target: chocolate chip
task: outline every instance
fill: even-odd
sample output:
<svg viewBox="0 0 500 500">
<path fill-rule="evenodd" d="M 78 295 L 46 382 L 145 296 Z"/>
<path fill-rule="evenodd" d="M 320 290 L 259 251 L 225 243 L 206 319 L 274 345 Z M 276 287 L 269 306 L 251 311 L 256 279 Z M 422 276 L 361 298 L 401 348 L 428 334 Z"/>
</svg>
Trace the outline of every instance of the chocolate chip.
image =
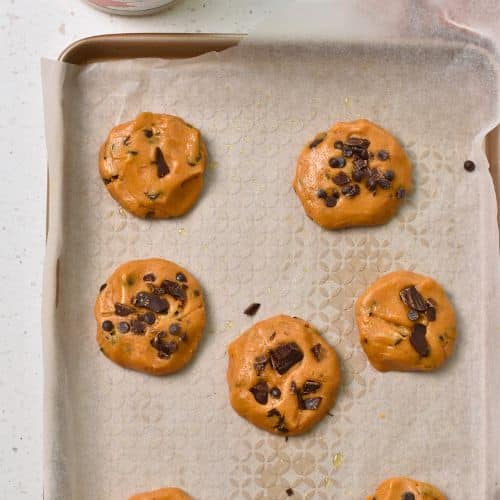
<svg viewBox="0 0 500 500">
<path fill-rule="evenodd" d="M 105 283 L 101 285 L 99 289 L 99 292 L 102 292 L 107 286 L 107 284 Z"/>
<path fill-rule="evenodd" d="M 157 175 L 160 179 L 161 178 L 167 175 L 170 171 L 170 170 L 166 162 L 162 152 L 160 148 L 156 146 L 155 153 L 155 160 L 157 164 Z"/>
<path fill-rule="evenodd" d="M 250 393 L 251 391 L 254 396 L 255 400 L 260 404 L 264 405 L 267 404 L 268 398 L 268 387 L 267 382 L 263 381 L 259 381 L 256 385 L 251 388 L 250 389 Z"/>
<path fill-rule="evenodd" d="M 321 348 L 322 350 L 321 344 L 315 344 L 311 349 L 311 351 L 316 360 L 319 361 L 321 360 Z"/>
<path fill-rule="evenodd" d="M 143 307 L 151 310 L 157 313 L 167 313 L 169 309 L 169 305 L 167 301 L 156 294 L 147 292 L 139 292 L 134 299 L 134 304 L 139 307 Z"/>
<path fill-rule="evenodd" d="M 387 180 L 391 181 L 393 180 L 395 175 L 393 170 L 388 170 L 384 172 L 384 176 Z"/>
<path fill-rule="evenodd" d="M 290 342 L 292 343 L 283 344 L 270 351 L 271 363 L 274 369 L 281 375 L 285 373 L 294 365 L 303 359 L 303 352 L 295 342 Z"/>
<path fill-rule="evenodd" d="M 415 500 L 415 495 L 411 492 L 406 492 L 401 495 L 401 500 Z"/>
<path fill-rule="evenodd" d="M 164 280 L 161 285 L 165 292 L 165 293 L 182 302 L 186 301 L 186 293 L 184 288 L 176 282 L 168 280 Z"/>
<path fill-rule="evenodd" d="M 468 160 L 464 162 L 464 169 L 469 172 L 471 172 L 475 170 L 475 166 L 476 167 L 474 162 L 470 160 Z"/>
<path fill-rule="evenodd" d="M 327 192 L 325 190 L 321 189 L 320 188 L 317 192 L 317 197 L 321 199 L 325 199 L 327 196 Z"/>
<path fill-rule="evenodd" d="M 130 329 L 130 327 L 128 323 L 123 321 L 118 324 L 118 329 L 120 332 L 121 333 L 128 333 Z"/>
<path fill-rule="evenodd" d="M 176 336 L 181 334 L 181 328 L 179 324 L 177 323 L 172 323 L 169 327 L 169 333 Z"/>
<path fill-rule="evenodd" d="M 113 323 L 109 320 L 106 320 L 102 322 L 102 329 L 107 332 L 111 332 L 112 331 L 114 327 Z"/>
<path fill-rule="evenodd" d="M 344 146 L 343 142 L 341 141 L 336 141 L 334 144 L 334 148 L 340 150 L 342 150 Z"/>
<path fill-rule="evenodd" d="M 401 188 L 399 188 L 396 192 L 396 198 L 399 199 L 404 199 L 406 195 L 406 193 L 405 189 Z"/>
<path fill-rule="evenodd" d="M 164 358 L 168 358 L 172 353 L 176 352 L 178 348 L 177 343 L 172 341 L 170 342 L 164 342 L 163 340 L 166 334 L 162 331 L 163 332 L 158 332 L 155 336 L 151 341 L 151 346 L 159 351 L 159 356 Z"/>
<path fill-rule="evenodd" d="M 281 420 L 283 420 L 279 422 L 276 428 L 279 432 L 284 433 L 288 433 L 289 431 L 289 430 L 286 426 L 284 421 L 284 417 L 281 417 Z"/>
<path fill-rule="evenodd" d="M 317 381 L 309 380 L 308 380 L 303 384 L 302 393 L 304 394 L 308 394 L 317 392 L 321 387 L 321 383 Z"/>
<path fill-rule="evenodd" d="M 365 149 L 369 147 L 370 143 L 370 141 L 366 139 L 362 138 L 355 137 L 351 137 L 347 139 L 345 143 L 349 146 L 357 146 Z"/>
<path fill-rule="evenodd" d="M 119 303 L 115 303 L 115 313 L 119 316 L 127 316 L 135 312 L 135 309 L 125 304 Z"/>
<path fill-rule="evenodd" d="M 337 203 L 337 197 L 332 195 L 330 195 L 325 198 L 325 205 L 330 208 L 335 207 Z"/>
<path fill-rule="evenodd" d="M 343 153 L 344 157 L 348 158 L 353 156 L 353 150 L 349 147 L 344 146 Z"/>
<path fill-rule="evenodd" d="M 410 321 L 414 321 L 418 320 L 419 316 L 419 312 L 413 309 L 410 309 L 407 314 L 407 316 Z"/>
<path fill-rule="evenodd" d="M 366 186 L 368 190 L 373 191 L 376 189 L 377 185 L 377 179 L 373 177 L 368 177 L 367 181 L 366 182 Z"/>
<path fill-rule="evenodd" d="M 358 184 L 353 184 L 355 185 L 350 185 L 342 187 L 342 194 L 347 197 L 352 197 L 357 196 L 360 192 L 360 188 Z"/>
<path fill-rule="evenodd" d="M 294 492 L 292 488 L 288 488 L 286 491 L 286 493 L 289 497 L 294 495 Z"/>
<path fill-rule="evenodd" d="M 333 157 L 329 159 L 329 165 L 333 168 L 342 168 L 346 165 L 346 161 L 344 157 Z"/>
<path fill-rule="evenodd" d="M 260 355 L 262 356 L 258 356 L 255 358 L 254 367 L 258 376 L 262 374 L 268 361 L 268 357 L 264 355 Z"/>
<path fill-rule="evenodd" d="M 425 336 L 426 334 L 426 326 L 422 324 L 418 323 L 413 326 L 413 329 L 409 339 L 411 344 L 420 356 L 425 357 L 429 355 L 429 346 Z"/>
<path fill-rule="evenodd" d="M 323 133 L 321 134 L 320 134 L 309 144 L 309 148 L 311 148 L 311 149 L 316 147 L 321 143 L 322 143 L 327 134 Z"/>
<path fill-rule="evenodd" d="M 400 296 L 403 303 L 412 309 L 415 309 L 416 311 L 423 312 L 427 309 L 427 304 L 423 297 L 417 290 L 414 285 L 405 288 L 400 291 Z"/>
<path fill-rule="evenodd" d="M 281 415 L 279 411 L 277 409 L 273 408 L 267 412 L 267 416 L 270 417 L 276 416 L 281 417 Z"/>
<path fill-rule="evenodd" d="M 127 146 L 130 144 L 130 135 L 127 135 L 123 142 L 124 145 Z"/>
<path fill-rule="evenodd" d="M 131 321 L 131 331 L 135 334 L 142 334 L 145 332 L 146 324 L 138 319 L 135 319 Z"/>
<path fill-rule="evenodd" d="M 378 159 L 382 161 L 386 161 L 390 156 L 388 151 L 384 150 L 379 150 L 377 153 L 377 155 Z"/>
<path fill-rule="evenodd" d="M 363 178 L 365 174 L 366 173 L 362 170 L 353 170 L 352 175 L 352 179 L 356 182 L 360 182 Z"/>
<path fill-rule="evenodd" d="M 279 399 L 281 396 L 281 390 L 277 387 L 273 387 L 270 391 L 270 395 L 275 399 Z"/>
<path fill-rule="evenodd" d="M 302 409 L 309 410 L 317 410 L 319 407 L 322 400 L 322 398 L 320 397 L 316 397 L 314 398 L 307 398 L 302 400 L 303 404 Z"/>
<path fill-rule="evenodd" d="M 182 272 L 178 272 L 176 275 L 176 280 L 180 282 L 186 282 L 187 280 L 186 276 Z"/>
<path fill-rule="evenodd" d="M 344 172 L 340 172 L 333 177 L 333 182 L 338 185 L 341 186 L 348 184 L 350 181 L 350 179 L 348 175 L 347 176 Z"/>
<path fill-rule="evenodd" d="M 260 307 L 260 304 L 258 303 L 252 303 L 244 310 L 244 314 L 249 316 L 253 316 L 256 314 Z"/>
<path fill-rule="evenodd" d="M 111 179 L 103 178 L 102 179 L 105 185 L 109 185 L 107 184 L 111 183 Z"/>
<path fill-rule="evenodd" d="M 154 282 L 156 280 L 156 276 L 152 273 L 148 273 L 143 276 L 143 280 L 146 282 Z"/>
<path fill-rule="evenodd" d="M 435 307 L 431 306 L 429 306 L 425 312 L 426 317 L 428 321 L 435 321 L 436 319 L 436 311 Z"/>
<path fill-rule="evenodd" d="M 389 189 L 391 186 L 391 181 L 384 177 L 377 179 L 377 184 L 383 189 Z"/>
<path fill-rule="evenodd" d="M 156 317 L 154 313 L 152 312 L 147 312 L 143 314 L 138 316 L 138 319 L 150 325 L 154 324 Z"/>
<path fill-rule="evenodd" d="M 144 129 L 143 132 L 146 138 L 151 138 L 153 135 L 153 131 L 150 129 Z"/>
</svg>

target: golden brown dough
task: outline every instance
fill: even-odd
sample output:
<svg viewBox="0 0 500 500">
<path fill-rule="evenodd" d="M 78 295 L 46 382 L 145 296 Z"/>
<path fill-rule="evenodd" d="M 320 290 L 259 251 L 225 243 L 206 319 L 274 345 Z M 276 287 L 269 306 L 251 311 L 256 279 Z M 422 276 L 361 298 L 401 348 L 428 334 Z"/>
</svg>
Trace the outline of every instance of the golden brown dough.
<svg viewBox="0 0 500 500">
<path fill-rule="evenodd" d="M 298 160 L 293 186 L 308 216 L 322 227 L 329 229 L 335 229 L 353 226 L 382 224 L 391 218 L 411 189 L 411 164 L 406 154 L 396 139 L 384 129 L 365 119 L 361 119 L 352 122 L 335 124 L 326 132 L 320 134 L 305 146 Z"/>
<path fill-rule="evenodd" d="M 101 288 L 95 304 L 95 315 L 97 323 L 97 341 L 102 352 L 114 362 L 124 367 L 157 375 L 172 373 L 182 368 L 192 357 L 202 336 L 205 323 L 205 310 L 201 287 L 193 276 L 175 263 L 160 259 L 150 259 L 130 261 L 118 267 Z"/>
<path fill-rule="evenodd" d="M 401 477 L 394 477 L 386 480 L 379 484 L 374 494 L 366 497 L 366 500 L 446 500 L 445 496 L 435 487 L 432 485 L 414 480 L 409 478 Z"/>
<path fill-rule="evenodd" d="M 192 500 L 192 498 L 179 488 L 163 488 L 152 491 L 140 493 L 134 495 L 129 498 L 129 500 Z"/>
<path fill-rule="evenodd" d="M 397 271 L 386 275 L 374 282 L 356 301 L 355 314 L 360 336 L 360 342 L 371 364 L 379 371 L 431 371 L 441 366 L 453 351 L 456 335 L 456 323 L 454 310 L 442 287 L 432 278 L 407 271 Z"/>
<path fill-rule="evenodd" d="M 189 210 L 199 197 L 203 183 L 203 175 L 207 161 L 207 151 L 199 131 L 176 116 L 143 112 L 133 120 L 114 127 L 100 150 L 99 159 L 100 174 L 111 196 L 128 211 L 139 217 L 164 218 L 180 216 Z"/>
<path fill-rule="evenodd" d="M 285 435 L 296 435 L 306 431 L 323 418 L 334 403 L 340 382 L 340 371 L 336 353 L 311 325 L 301 319 L 280 315 L 258 322 L 232 342 L 228 347 L 229 362 L 227 376 L 231 404 L 237 413 L 259 427 L 273 433 Z"/>
</svg>

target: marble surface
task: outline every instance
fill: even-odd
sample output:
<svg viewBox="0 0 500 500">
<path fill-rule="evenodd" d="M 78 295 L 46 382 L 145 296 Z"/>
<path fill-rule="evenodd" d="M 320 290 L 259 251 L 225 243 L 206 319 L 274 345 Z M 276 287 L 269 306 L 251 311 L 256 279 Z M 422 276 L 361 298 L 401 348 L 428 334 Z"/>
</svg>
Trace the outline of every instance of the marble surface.
<svg viewBox="0 0 500 500">
<path fill-rule="evenodd" d="M 0 113 L 3 118 L 0 127 L 0 150 L 3 161 L 0 178 L 0 281 L 2 289 L 0 304 L 0 485 L 0 500 L 42 499 L 41 455 L 42 443 L 42 403 L 43 375 L 41 353 L 40 308 L 45 234 L 46 158 L 44 138 L 40 66 L 40 57 L 56 58 L 65 47 L 75 40 L 95 34 L 127 32 L 248 32 L 276 3 L 271 0 L 179 0 L 171 7 L 156 16 L 132 18 L 111 16 L 95 10 L 80 0 L 1 0 L 0 5 L 0 64 L 2 71 L 0 82 Z"/>
</svg>

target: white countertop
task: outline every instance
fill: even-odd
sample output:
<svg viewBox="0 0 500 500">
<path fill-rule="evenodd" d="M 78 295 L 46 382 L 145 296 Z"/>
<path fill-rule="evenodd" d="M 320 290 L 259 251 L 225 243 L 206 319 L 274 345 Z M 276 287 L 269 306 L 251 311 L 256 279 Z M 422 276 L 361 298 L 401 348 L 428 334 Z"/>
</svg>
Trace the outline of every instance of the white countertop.
<svg viewBox="0 0 500 500">
<path fill-rule="evenodd" d="M 272 0 L 179 0 L 168 10 L 155 16 L 130 18 L 107 15 L 95 10 L 79 0 L 0 0 L 0 56 L 2 71 L 0 82 L 0 114 L 2 118 L 0 137 L 0 152 L 4 161 L 1 169 L 0 184 L 2 195 L 0 199 L 0 282 L 2 289 L 0 304 L 1 343 L 0 348 L 0 500 L 42 499 L 41 455 L 42 439 L 42 372 L 40 316 L 42 267 L 44 251 L 46 165 L 40 73 L 40 57 L 56 58 L 65 47 L 74 41 L 90 35 L 120 32 L 248 32 L 263 15 L 271 11 Z"/>
</svg>

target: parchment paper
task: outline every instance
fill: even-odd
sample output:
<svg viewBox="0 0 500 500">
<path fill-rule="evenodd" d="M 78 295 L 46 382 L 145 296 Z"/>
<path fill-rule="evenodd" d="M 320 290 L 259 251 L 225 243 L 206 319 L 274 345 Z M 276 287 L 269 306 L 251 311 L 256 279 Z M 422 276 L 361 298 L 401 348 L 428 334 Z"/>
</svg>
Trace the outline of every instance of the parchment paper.
<svg viewBox="0 0 500 500">
<path fill-rule="evenodd" d="M 439 36 L 419 38 L 393 21 L 401 12 L 386 15 L 384 27 L 365 32 L 370 11 L 359 6 L 343 20 L 355 32 L 350 39 L 318 22 L 318 37 L 293 42 L 285 30 L 307 23 L 303 7 L 286 10 L 286 29 L 274 18 L 277 36 L 270 42 L 267 28 L 237 48 L 184 61 L 144 60 L 99 63 L 80 68 L 49 60 L 43 62 L 50 178 L 49 227 L 44 295 L 45 429 L 45 500 L 120 500 L 135 492 L 173 484 L 184 488 L 197 499 L 284 499 L 290 486 L 298 499 L 363 499 L 385 476 L 406 475 L 437 484 L 452 500 L 497 499 L 498 405 L 494 380 L 498 380 L 498 235 L 495 197 L 482 146 L 484 135 L 498 120 L 497 57 L 488 43 L 441 27 Z M 227 344 L 253 322 L 281 312 L 302 317 L 314 324 L 337 350 L 343 365 L 343 386 L 332 417 L 327 417 L 311 433 L 287 440 L 267 434 L 237 416 L 230 407 L 225 380 Z M 129 259 L 152 256 L 171 259 L 193 272 L 204 287 L 209 319 L 204 340 L 194 361 L 180 373 L 159 379 L 120 368 L 98 351 L 92 310 L 98 288 L 117 265 Z M 333 123 L 363 117 L 369 118 L 396 134 L 414 161 L 415 191 L 392 222 L 380 227 L 324 231 L 307 218 L 291 187 L 296 159 L 303 144 Z M 210 159 L 203 196 L 191 212 L 180 219 L 160 221 L 139 220 L 122 210 L 108 195 L 97 172 L 97 151 L 110 128 L 144 110 L 180 115 L 200 129 L 208 145 Z M 443 369 L 433 374 L 378 373 L 369 365 L 359 345 L 353 315 L 354 298 L 378 276 L 401 267 L 433 276 L 446 287 L 459 315 L 459 335 L 456 354 Z M 243 315 L 242 309 L 255 300 L 263 305 L 254 320 Z M 309 12 L 318 19 L 332 14 L 316 5 Z M 478 167 L 472 174 L 462 168 L 465 159 L 472 159 Z"/>
</svg>

